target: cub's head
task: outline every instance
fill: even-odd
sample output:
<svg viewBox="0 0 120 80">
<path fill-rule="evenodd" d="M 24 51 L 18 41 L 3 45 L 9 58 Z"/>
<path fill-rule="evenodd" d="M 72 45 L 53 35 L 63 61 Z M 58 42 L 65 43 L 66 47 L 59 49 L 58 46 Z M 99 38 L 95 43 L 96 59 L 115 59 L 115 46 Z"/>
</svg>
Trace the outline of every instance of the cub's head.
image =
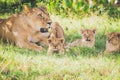
<svg viewBox="0 0 120 80">
<path fill-rule="evenodd" d="M 112 33 L 108 33 L 107 36 L 106 43 L 106 47 L 105 54 L 110 54 L 112 52 L 119 52 L 120 48 L 119 50 L 120 40 L 120 33 L 114 32 L 110 32 Z"/>
<path fill-rule="evenodd" d="M 64 39 L 62 38 L 57 38 L 53 37 L 55 38 L 52 37 L 48 39 L 48 43 L 49 47 L 48 50 L 48 54 L 50 54 L 54 52 L 58 52 L 61 53 L 64 49 Z"/>
<path fill-rule="evenodd" d="M 107 36 L 107 42 L 111 44 L 115 45 L 119 44 L 120 34 L 120 33 L 114 32 L 110 33 L 108 33 Z"/>
<path fill-rule="evenodd" d="M 43 28 L 42 31 L 43 31 L 44 27 L 46 32 L 46 28 L 47 28 L 51 25 L 51 21 L 50 16 L 48 12 L 46 7 L 44 6 L 42 6 L 38 8 L 30 8 L 26 6 L 24 6 L 24 12 L 28 18 L 29 22 L 36 27 L 37 27 L 38 30 L 42 30 L 39 28 Z"/>
<path fill-rule="evenodd" d="M 83 41 L 90 42 L 95 41 L 95 37 L 96 31 L 95 29 L 92 30 L 88 29 L 82 30 L 81 28 L 82 39 Z"/>
</svg>

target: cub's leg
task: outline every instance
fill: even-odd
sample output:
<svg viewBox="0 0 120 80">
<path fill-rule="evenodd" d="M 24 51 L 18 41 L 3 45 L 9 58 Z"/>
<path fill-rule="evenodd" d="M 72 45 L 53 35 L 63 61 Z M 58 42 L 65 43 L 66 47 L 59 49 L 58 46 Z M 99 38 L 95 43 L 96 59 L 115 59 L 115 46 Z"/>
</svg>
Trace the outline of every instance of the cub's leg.
<svg viewBox="0 0 120 80">
<path fill-rule="evenodd" d="M 81 42 L 81 39 L 78 39 L 76 40 L 71 43 L 67 43 L 65 46 L 65 48 L 69 48 L 77 46 L 80 46 Z"/>
<path fill-rule="evenodd" d="M 50 55 L 51 55 L 55 52 L 54 51 L 48 48 L 47 54 Z"/>
</svg>

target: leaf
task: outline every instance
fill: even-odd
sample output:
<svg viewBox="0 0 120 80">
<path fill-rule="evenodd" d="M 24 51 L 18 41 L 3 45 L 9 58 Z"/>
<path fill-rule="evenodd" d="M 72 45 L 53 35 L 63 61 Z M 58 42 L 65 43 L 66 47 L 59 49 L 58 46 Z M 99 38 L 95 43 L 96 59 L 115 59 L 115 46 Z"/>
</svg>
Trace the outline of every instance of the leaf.
<svg viewBox="0 0 120 80">
<path fill-rule="evenodd" d="M 63 5 L 67 8 L 71 8 L 72 6 L 72 2 L 74 1 L 70 0 L 64 0 L 63 3 Z"/>
<path fill-rule="evenodd" d="M 83 12 L 87 12 L 89 8 L 89 5 L 85 4 L 87 5 L 85 5 L 83 10 L 85 11 Z"/>
</svg>

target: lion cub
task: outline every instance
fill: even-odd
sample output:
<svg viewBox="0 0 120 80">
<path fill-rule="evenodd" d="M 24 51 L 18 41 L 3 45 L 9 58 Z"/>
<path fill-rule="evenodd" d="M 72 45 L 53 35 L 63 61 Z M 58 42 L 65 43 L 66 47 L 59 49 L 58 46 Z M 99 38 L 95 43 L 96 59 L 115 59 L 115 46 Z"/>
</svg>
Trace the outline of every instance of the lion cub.
<svg viewBox="0 0 120 80">
<path fill-rule="evenodd" d="M 84 29 L 86 30 L 81 29 L 81 31 L 80 31 L 82 35 L 82 39 L 78 39 L 72 42 L 73 43 L 67 43 L 69 44 L 65 47 L 68 48 L 76 46 L 86 47 L 90 47 L 90 48 L 94 47 L 95 43 L 95 38 L 96 30 L 94 29 L 92 30 L 88 29 Z"/>
<path fill-rule="evenodd" d="M 107 34 L 106 47 L 105 53 L 108 54 L 111 52 L 119 52 L 120 50 L 120 33 L 114 32 L 109 33 Z"/>
<path fill-rule="evenodd" d="M 64 54 L 64 40 L 65 42 L 64 38 L 56 38 L 52 33 L 51 36 L 48 40 L 48 47 L 49 45 L 47 53 L 51 55 L 52 54 L 55 52 L 57 52 L 61 54 Z"/>
<path fill-rule="evenodd" d="M 55 52 L 59 52 L 60 54 L 64 54 L 64 50 L 65 38 L 64 31 L 62 27 L 60 26 L 58 22 L 55 22 L 51 24 L 51 31 L 50 36 L 48 40 L 48 47 L 49 45 L 47 53 L 49 54 L 53 54 Z"/>
</svg>

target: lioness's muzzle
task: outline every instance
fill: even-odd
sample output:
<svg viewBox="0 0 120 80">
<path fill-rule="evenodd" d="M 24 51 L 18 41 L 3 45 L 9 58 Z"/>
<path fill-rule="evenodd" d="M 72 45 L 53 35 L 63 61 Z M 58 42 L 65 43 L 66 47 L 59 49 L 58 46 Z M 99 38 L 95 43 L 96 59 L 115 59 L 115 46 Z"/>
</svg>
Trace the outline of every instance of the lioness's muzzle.
<svg viewBox="0 0 120 80">
<path fill-rule="evenodd" d="M 40 32 L 42 32 L 43 33 L 48 32 L 48 28 L 40 28 Z"/>
</svg>

